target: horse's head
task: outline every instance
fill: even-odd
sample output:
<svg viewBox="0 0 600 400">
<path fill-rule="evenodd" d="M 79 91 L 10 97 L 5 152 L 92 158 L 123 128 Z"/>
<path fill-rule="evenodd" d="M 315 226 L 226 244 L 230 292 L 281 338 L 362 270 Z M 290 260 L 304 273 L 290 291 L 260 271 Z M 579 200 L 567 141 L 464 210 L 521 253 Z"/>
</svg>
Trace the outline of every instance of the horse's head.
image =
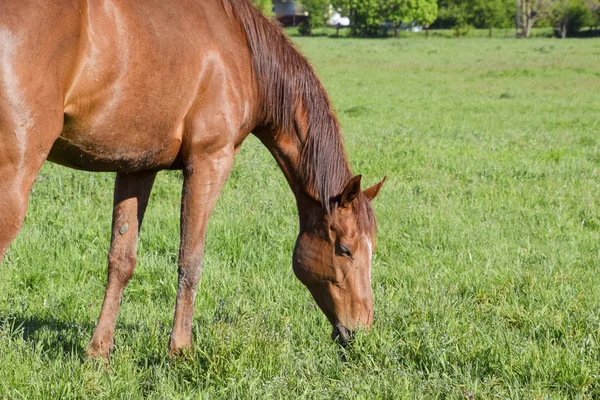
<svg viewBox="0 0 600 400">
<path fill-rule="evenodd" d="M 347 344 L 353 330 L 360 326 L 370 328 L 373 321 L 373 303 L 371 283 L 371 261 L 375 243 L 375 219 L 370 203 L 378 193 L 385 180 L 362 192 L 360 188 L 361 175 L 350 180 L 341 194 L 332 199 L 329 214 L 321 207 L 314 207 L 302 217 L 301 228 L 294 250 L 293 261 L 294 272 L 300 281 L 307 286 L 318 305 L 327 317 L 333 326 L 332 338 Z"/>
</svg>

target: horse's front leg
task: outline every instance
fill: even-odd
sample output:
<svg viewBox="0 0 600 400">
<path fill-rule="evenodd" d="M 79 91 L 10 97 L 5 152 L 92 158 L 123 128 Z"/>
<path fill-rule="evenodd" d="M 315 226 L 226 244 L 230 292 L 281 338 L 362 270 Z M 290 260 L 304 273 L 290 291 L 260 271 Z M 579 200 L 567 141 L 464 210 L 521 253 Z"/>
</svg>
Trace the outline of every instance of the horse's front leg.
<svg viewBox="0 0 600 400">
<path fill-rule="evenodd" d="M 156 172 L 141 172 L 129 174 L 118 173 L 116 177 L 115 186 L 111 244 L 108 259 L 108 281 L 103 304 L 99 320 L 88 348 L 88 356 L 92 357 L 101 356 L 107 360 L 112 350 L 115 324 L 124 288 L 132 276 L 136 264 L 138 235 L 156 174 Z"/>
<path fill-rule="evenodd" d="M 192 348 L 192 324 L 195 298 L 202 267 L 207 224 L 211 213 L 222 188 L 232 168 L 234 152 L 233 148 L 228 146 L 208 155 L 205 153 L 197 157 L 193 156 L 186 164 L 184 171 L 184 178 L 181 215 L 181 238 L 178 268 L 178 288 L 173 326 L 170 340 L 169 353 L 175 355 Z"/>
</svg>

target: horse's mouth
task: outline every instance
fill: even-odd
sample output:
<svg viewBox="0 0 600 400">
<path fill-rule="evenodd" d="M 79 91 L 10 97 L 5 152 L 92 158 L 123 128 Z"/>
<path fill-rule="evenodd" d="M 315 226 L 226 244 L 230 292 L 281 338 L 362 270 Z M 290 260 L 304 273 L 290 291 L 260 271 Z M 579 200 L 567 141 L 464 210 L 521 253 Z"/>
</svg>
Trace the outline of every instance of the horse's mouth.
<svg viewBox="0 0 600 400">
<path fill-rule="evenodd" d="M 338 322 L 334 326 L 331 335 L 332 340 L 339 342 L 343 346 L 347 346 L 352 342 L 353 336 L 353 332 Z"/>
</svg>

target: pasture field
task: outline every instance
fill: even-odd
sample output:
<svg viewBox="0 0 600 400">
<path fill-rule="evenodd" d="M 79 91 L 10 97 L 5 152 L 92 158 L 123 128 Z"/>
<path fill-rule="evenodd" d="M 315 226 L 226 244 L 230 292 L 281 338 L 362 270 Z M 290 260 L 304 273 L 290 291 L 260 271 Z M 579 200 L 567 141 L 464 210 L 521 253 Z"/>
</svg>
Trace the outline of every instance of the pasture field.
<svg viewBox="0 0 600 400">
<path fill-rule="evenodd" d="M 190 360 L 170 360 L 166 353 L 175 299 L 181 175 L 165 171 L 158 176 L 142 231 L 136 273 L 125 292 L 115 338 L 116 344 L 110 366 L 83 359 L 103 298 L 111 216 L 113 174 L 85 173 L 46 163 L 34 187 L 26 224 L 0 267 L 0 399 L 59 398 L 269 398 L 362 399 L 467 398 L 600 398 L 600 40 L 420 39 L 359 40 L 318 37 L 293 39 L 315 66 L 339 113 L 353 170 L 364 175 L 365 187 L 388 175 L 388 180 L 374 205 L 380 226 L 373 270 L 376 323 L 371 332 L 358 335 L 353 347 L 343 350 L 329 340 L 330 325 L 291 270 L 291 255 L 297 232 L 295 201 L 280 171 L 265 148 L 253 136 L 245 143 L 211 220 L 203 276 L 196 306 L 194 354 Z"/>
</svg>

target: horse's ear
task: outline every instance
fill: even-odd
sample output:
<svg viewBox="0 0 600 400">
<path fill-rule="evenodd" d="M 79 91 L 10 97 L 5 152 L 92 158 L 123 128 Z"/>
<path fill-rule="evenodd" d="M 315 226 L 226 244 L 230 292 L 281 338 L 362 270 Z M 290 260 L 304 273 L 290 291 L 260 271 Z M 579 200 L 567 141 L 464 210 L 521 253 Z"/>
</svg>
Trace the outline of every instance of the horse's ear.
<svg viewBox="0 0 600 400">
<path fill-rule="evenodd" d="M 369 188 L 363 191 L 363 194 L 371 201 L 377 196 L 379 192 L 386 180 L 387 176 L 383 176 L 385 177 L 380 182 Z"/>
<path fill-rule="evenodd" d="M 358 195 L 360 192 L 360 186 L 362 175 L 357 175 L 350 180 L 339 197 L 339 206 L 344 207 L 351 203 Z"/>
</svg>

